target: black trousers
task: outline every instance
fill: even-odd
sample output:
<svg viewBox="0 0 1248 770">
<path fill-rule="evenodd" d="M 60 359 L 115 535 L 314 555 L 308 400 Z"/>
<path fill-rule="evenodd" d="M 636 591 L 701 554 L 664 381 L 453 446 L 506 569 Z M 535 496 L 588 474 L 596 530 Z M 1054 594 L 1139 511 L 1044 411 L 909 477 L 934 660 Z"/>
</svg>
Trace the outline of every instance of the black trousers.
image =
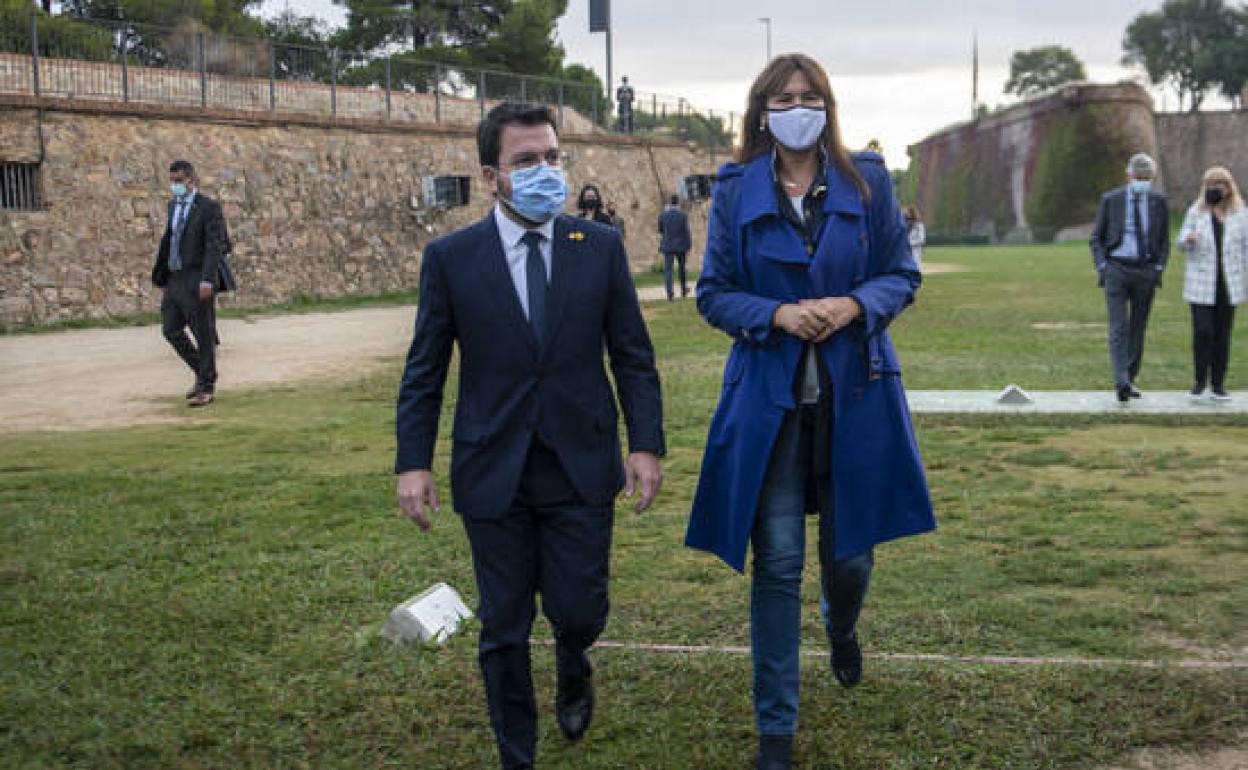
<svg viewBox="0 0 1248 770">
<path fill-rule="evenodd" d="M 605 628 L 608 612 L 609 553 L 613 520 L 613 508 L 586 506 L 572 487 L 555 453 L 535 440 L 529 451 L 517 496 L 510 510 L 501 517 L 475 517 L 466 512 L 463 519 L 472 554 L 480 602 L 477 613 L 481 623 L 479 654 L 491 724 L 497 741 L 502 767 L 506 770 L 533 767 L 537 741 L 537 713 L 531 673 L 529 637 L 536 610 L 536 594 L 541 593 L 543 611 L 551 624 L 556 642 L 556 667 L 559 676 L 588 676 L 592 671 L 586 652 Z"/>
<path fill-rule="evenodd" d="M 669 300 L 674 298 L 673 273 L 674 262 L 678 267 L 681 297 L 688 295 L 686 276 L 686 252 L 669 252 L 664 254 L 665 268 L 665 283 L 666 293 Z"/>
<path fill-rule="evenodd" d="M 162 333 L 178 355 L 196 375 L 196 388 L 201 392 L 213 393 L 217 378 L 215 359 L 218 340 L 215 324 L 215 295 L 207 301 L 199 300 L 199 270 L 172 272 L 164 291 L 160 308 L 162 320 Z M 194 342 L 188 337 L 186 330 L 189 326 Z"/>
<path fill-rule="evenodd" d="M 1208 381 L 1214 390 L 1223 390 L 1226 372 L 1228 368 L 1231 338 L 1234 321 L 1235 307 L 1230 303 L 1225 284 L 1219 271 L 1215 305 L 1191 305 L 1193 337 L 1192 342 L 1194 365 L 1194 380 L 1197 387 L 1202 388 Z"/>
</svg>

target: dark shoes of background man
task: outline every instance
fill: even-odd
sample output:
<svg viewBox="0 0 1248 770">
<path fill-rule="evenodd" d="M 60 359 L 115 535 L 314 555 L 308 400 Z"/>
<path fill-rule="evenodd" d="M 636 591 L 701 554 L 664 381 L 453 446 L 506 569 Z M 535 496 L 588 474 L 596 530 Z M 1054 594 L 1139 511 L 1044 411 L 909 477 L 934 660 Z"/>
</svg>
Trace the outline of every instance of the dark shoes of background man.
<svg viewBox="0 0 1248 770">
<path fill-rule="evenodd" d="M 1125 403 L 1131 398 L 1141 398 L 1143 394 L 1130 383 L 1117 387 L 1116 392 L 1117 398 L 1120 403 Z"/>
</svg>

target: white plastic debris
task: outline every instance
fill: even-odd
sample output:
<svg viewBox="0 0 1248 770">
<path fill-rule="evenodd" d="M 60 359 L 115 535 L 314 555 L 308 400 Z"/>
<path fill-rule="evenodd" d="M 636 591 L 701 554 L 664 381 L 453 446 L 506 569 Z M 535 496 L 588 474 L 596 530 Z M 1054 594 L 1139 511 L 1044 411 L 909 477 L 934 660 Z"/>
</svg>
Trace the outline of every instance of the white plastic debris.
<svg viewBox="0 0 1248 770">
<path fill-rule="evenodd" d="M 457 631 L 462 621 L 473 615 L 454 589 L 445 583 L 438 583 L 396 607 L 391 613 L 382 630 L 382 635 L 395 644 L 411 643 L 415 642 L 440 644 Z"/>
</svg>

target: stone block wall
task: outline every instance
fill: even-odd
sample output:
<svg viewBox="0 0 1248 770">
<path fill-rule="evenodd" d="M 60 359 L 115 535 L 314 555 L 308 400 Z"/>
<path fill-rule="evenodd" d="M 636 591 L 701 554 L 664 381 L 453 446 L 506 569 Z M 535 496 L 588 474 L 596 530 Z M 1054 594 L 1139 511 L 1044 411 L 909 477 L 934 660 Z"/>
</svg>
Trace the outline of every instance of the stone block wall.
<svg viewBox="0 0 1248 770">
<path fill-rule="evenodd" d="M 1184 113 L 1161 113 L 1156 116 L 1157 135 L 1160 148 L 1159 162 L 1167 179 L 1167 188 L 1172 209 L 1185 210 L 1195 200 L 1200 188 L 1200 181 L 1204 171 L 1211 166 L 1218 165 L 1226 167 L 1231 171 L 1242 193 L 1248 192 L 1248 108 L 1235 111 Z"/>
<path fill-rule="evenodd" d="M 411 289 L 418 281 L 421 250 L 431 239 L 483 217 L 491 204 L 480 177 L 472 129 L 431 126 L 346 125 L 276 116 L 271 118 L 110 104 L 45 104 L 41 114 L 18 100 L 0 101 L 0 161 L 39 162 L 44 211 L 0 211 L 0 324 L 11 325 L 130 314 L 158 309 L 159 291 L 150 285 L 149 273 L 166 218 L 168 163 L 185 157 L 197 165 L 203 191 L 221 201 L 235 248 L 233 260 L 241 291 L 222 301 L 240 307 L 262 306 L 301 296 L 330 297 Z M 689 145 L 566 133 L 562 143 L 575 159 L 568 176 L 574 194 L 584 182 L 595 182 L 626 221 L 626 241 L 635 270 L 649 269 L 658 259 L 656 221 L 663 201 L 684 174 L 711 173 L 722 160 Z M 424 175 L 461 174 L 472 178 L 471 204 L 420 220 L 411 202 Z M 690 210 L 695 242 L 692 262 L 700 263 L 708 204 L 700 202 Z"/>
<path fill-rule="evenodd" d="M 1069 86 L 1047 96 L 1016 105 L 990 116 L 943 130 L 909 148 L 914 197 L 932 234 L 955 236 L 973 234 L 994 241 L 1051 240 L 1058 231 L 1091 220 L 1101 192 L 1122 183 L 1126 161 L 1134 151 L 1157 152 L 1151 100 L 1142 88 L 1129 84 L 1108 86 L 1082 84 Z"/>
</svg>

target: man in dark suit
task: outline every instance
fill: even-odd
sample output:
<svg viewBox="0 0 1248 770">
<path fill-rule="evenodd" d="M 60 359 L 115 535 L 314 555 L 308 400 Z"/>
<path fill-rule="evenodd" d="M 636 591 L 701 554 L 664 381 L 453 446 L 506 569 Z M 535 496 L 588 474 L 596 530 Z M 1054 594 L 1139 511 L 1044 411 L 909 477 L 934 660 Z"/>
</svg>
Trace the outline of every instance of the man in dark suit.
<svg viewBox="0 0 1248 770">
<path fill-rule="evenodd" d="M 153 283 L 163 289 L 161 307 L 162 333 L 177 353 L 196 375 L 195 383 L 186 395 L 192 408 L 212 404 L 217 376 L 216 357 L 215 297 L 218 291 L 234 289 L 226 260 L 229 242 L 221 207 L 217 202 L 197 190 L 195 170 L 187 160 L 176 160 L 169 168 L 170 188 L 174 197 L 170 203 L 166 229 L 161 240 L 152 276 Z M 188 325 L 194 338 L 193 343 L 185 331 Z"/>
<path fill-rule="evenodd" d="M 1170 249 L 1168 204 L 1164 196 L 1150 190 L 1156 171 L 1155 163 L 1148 154 L 1138 153 L 1129 160 L 1127 170 L 1128 184 L 1107 193 L 1102 197 L 1090 241 L 1093 262 L 1105 293 L 1108 315 L 1109 344 L 1116 396 L 1120 404 L 1140 396 L 1135 381 L 1140 371 L 1145 331 L 1155 291 L 1160 286 Z"/>
<path fill-rule="evenodd" d="M 545 106 L 504 104 L 492 109 L 479 126 L 477 140 L 483 180 L 498 202 L 482 221 L 431 243 L 424 251 L 416 323 L 397 404 L 397 488 L 403 512 L 426 530 L 439 501 L 431 466 L 452 345 L 458 344 L 460 376 L 452 433 L 451 491 L 470 543 L 479 597 L 479 655 L 490 717 L 503 768 L 532 768 L 537 742 L 536 709 L 530 670 L 529 638 L 538 592 L 556 642 L 556 715 L 563 734 L 575 741 L 589 726 L 593 704 L 592 669 L 586 653 L 605 626 L 613 503 L 620 490 L 641 491 L 637 511 L 647 508 L 661 484 L 659 458 L 664 452 L 660 387 L 651 344 L 641 315 L 622 240 L 614 228 L 560 214 L 568 193 L 553 115 Z M 631 452 L 621 464 L 615 399 L 603 365 L 604 343 L 625 419 Z"/>
<path fill-rule="evenodd" d="M 658 219 L 658 229 L 661 236 L 660 251 L 664 256 L 665 284 L 668 301 L 674 300 L 673 271 L 674 263 L 678 264 L 681 296 L 685 298 L 688 294 L 686 279 L 686 256 L 691 247 L 691 235 L 687 216 L 679 207 L 679 197 L 673 194 Z"/>
</svg>

